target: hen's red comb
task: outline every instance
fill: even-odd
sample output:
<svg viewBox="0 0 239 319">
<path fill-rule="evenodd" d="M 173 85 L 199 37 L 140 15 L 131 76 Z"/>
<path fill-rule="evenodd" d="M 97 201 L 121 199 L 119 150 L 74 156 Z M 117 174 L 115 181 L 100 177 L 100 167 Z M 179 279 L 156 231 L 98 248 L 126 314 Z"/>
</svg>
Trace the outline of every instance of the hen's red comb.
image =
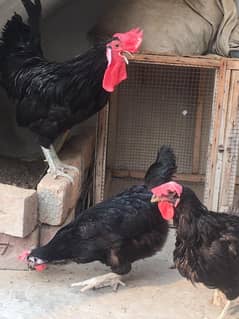
<svg viewBox="0 0 239 319">
<path fill-rule="evenodd" d="M 180 197 L 182 193 L 183 189 L 183 187 L 179 184 L 173 181 L 167 183 L 165 183 L 159 186 L 155 187 L 151 190 L 154 195 L 159 196 L 167 196 L 169 192 L 175 193 Z"/>
<path fill-rule="evenodd" d="M 18 259 L 22 261 L 27 261 L 27 257 L 29 256 L 30 252 L 29 250 L 24 250 L 21 255 L 18 256 Z"/>
</svg>

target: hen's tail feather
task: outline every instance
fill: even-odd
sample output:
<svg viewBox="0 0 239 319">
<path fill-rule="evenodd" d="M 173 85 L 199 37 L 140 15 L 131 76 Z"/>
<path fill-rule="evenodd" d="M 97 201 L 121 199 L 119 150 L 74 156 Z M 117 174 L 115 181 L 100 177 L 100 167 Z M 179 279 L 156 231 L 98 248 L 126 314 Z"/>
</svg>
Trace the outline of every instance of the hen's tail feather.
<svg viewBox="0 0 239 319">
<path fill-rule="evenodd" d="M 149 167 L 145 175 L 145 184 L 150 188 L 154 187 L 163 183 L 170 181 L 175 173 L 176 173 L 177 168 L 176 163 L 176 158 L 174 153 L 171 147 L 164 145 L 163 145 L 158 152 L 157 155 L 155 162 Z"/>
</svg>

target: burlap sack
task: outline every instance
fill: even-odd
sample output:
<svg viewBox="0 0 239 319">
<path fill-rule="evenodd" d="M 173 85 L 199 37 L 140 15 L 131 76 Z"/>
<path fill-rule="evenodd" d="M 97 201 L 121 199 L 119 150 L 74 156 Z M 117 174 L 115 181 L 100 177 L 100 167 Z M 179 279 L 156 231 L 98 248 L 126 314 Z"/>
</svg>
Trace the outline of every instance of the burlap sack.
<svg viewBox="0 0 239 319">
<path fill-rule="evenodd" d="M 144 31 L 144 41 L 140 51 L 149 51 L 161 54 L 186 55 L 200 55 L 210 52 L 228 56 L 230 49 L 237 50 L 239 45 L 239 30 L 237 18 L 237 10 L 235 0 L 136 0 L 119 0 L 116 5 L 112 8 L 102 17 L 93 30 L 94 37 L 98 39 L 104 36 L 109 36 L 114 32 L 123 32 L 133 27 L 141 27 Z"/>
</svg>

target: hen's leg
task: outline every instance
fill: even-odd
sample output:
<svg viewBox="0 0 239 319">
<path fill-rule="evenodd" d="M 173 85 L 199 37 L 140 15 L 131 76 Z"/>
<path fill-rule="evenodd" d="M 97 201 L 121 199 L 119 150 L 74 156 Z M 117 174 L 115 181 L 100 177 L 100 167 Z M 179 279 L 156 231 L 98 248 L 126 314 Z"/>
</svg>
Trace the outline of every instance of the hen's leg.
<svg viewBox="0 0 239 319">
<path fill-rule="evenodd" d="M 79 174 L 79 170 L 76 167 L 68 165 L 65 164 L 61 162 L 53 146 L 51 145 L 49 149 L 41 146 L 41 148 L 47 161 L 49 166 L 48 173 L 54 176 L 55 178 L 59 176 L 62 176 L 68 178 L 73 184 L 73 179 L 69 174 L 65 173 L 66 168 L 67 169 L 71 169 L 77 171 Z"/>
<path fill-rule="evenodd" d="M 113 291 L 118 291 L 117 290 L 120 285 L 125 286 L 125 284 L 121 279 L 122 276 L 112 272 L 105 275 L 94 277 L 90 279 L 80 282 L 71 284 L 71 287 L 75 287 L 77 286 L 84 287 L 79 291 L 84 292 L 91 289 L 97 289 L 107 287 L 112 287 L 113 289 Z"/>
<path fill-rule="evenodd" d="M 227 301 L 227 302 L 224 308 L 223 309 L 223 310 L 217 319 L 224 319 L 228 310 L 230 306 L 230 301 Z"/>
</svg>

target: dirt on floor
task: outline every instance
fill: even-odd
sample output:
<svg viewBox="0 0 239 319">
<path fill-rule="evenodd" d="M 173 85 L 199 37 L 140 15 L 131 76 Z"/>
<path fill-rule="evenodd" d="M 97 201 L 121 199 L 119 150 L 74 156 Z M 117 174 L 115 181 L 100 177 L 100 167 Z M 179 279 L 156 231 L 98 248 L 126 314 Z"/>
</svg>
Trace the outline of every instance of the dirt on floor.
<svg viewBox="0 0 239 319">
<path fill-rule="evenodd" d="M 110 269 L 98 262 L 83 265 L 74 263 L 54 265 L 50 265 L 44 272 L 4 270 L 0 271 L 0 319 L 77 319 L 81 318 L 94 319 L 216 319 L 222 309 L 212 304 L 212 299 L 214 291 L 201 285 L 194 286 L 180 275 L 177 270 L 169 268 L 172 264 L 172 252 L 174 247 L 175 235 L 171 229 L 169 238 L 163 250 L 153 257 L 133 263 L 132 271 L 121 279 L 126 283 L 126 287 L 120 287 L 117 293 L 113 292 L 111 288 L 105 288 L 84 293 L 80 292 L 80 287 L 71 287 L 72 283 L 81 281 L 108 273 Z M 235 299 L 231 305 L 227 316 L 223 319 L 239 319 L 239 306 Z"/>
<path fill-rule="evenodd" d="M 113 292 L 111 288 L 107 288 L 81 293 L 79 287 L 70 287 L 71 283 L 108 273 L 109 269 L 96 262 L 86 265 L 71 264 L 67 265 L 52 265 L 41 274 L 34 271 L 0 271 L 0 319 L 77 319 L 81 318 L 94 319 L 206 319 L 216 319 L 221 309 L 211 304 L 213 291 L 202 286 L 194 287 L 179 275 L 177 271 L 169 269 L 170 264 L 158 257 L 154 257 L 149 259 L 135 263 L 131 272 L 122 280 L 126 283 L 126 287 L 120 287 L 117 293 Z M 239 318 L 230 316 L 225 319 Z"/>
<path fill-rule="evenodd" d="M 12 185 L 19 187 L 30 189 L 35 189 L 38 183 L 47 170 L 47 164 L 41 159 L 34 161 L 25 161 L 18 159 L 0 157 L 0 183 Z"/>
</svg>

